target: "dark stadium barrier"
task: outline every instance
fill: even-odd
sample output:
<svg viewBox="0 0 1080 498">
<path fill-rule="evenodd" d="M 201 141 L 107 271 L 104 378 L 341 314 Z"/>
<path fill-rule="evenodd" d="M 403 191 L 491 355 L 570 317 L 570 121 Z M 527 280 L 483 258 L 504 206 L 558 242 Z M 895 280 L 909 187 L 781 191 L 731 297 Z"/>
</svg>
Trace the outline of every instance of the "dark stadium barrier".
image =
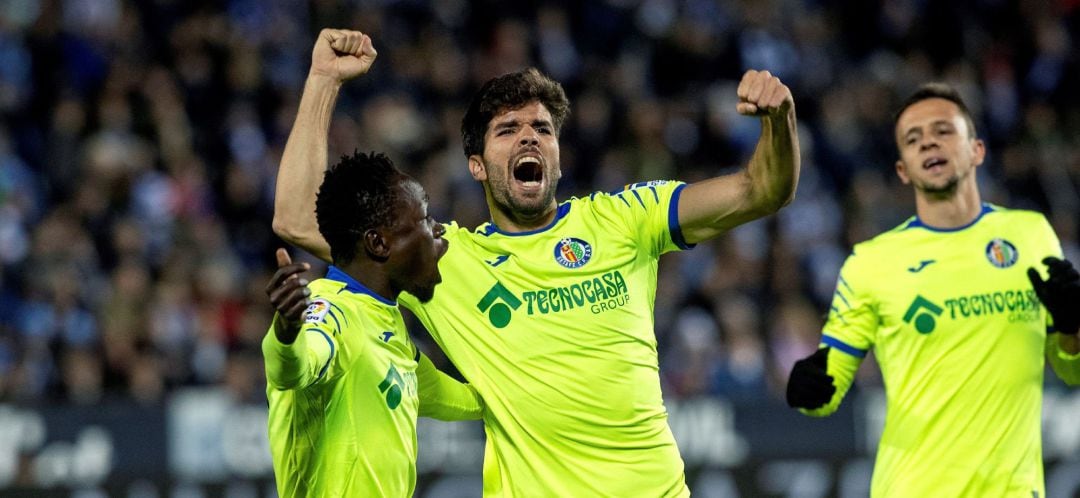
<svg viewBox="0 0 1080 498">
<path fill-rule="evenodd" d="M 224 390 L 209 388 L 176 391 L 164 405 L 143 406 L 127 401 L 104 402 L 93 405 L 0 405 L 0 496 L 9 497 L 258 498 L 275 496 L 266 432 L 266 405 L 236 404 Z M 710 398 L 668 401 L 669 420 L 687 465 L 687 479 L 695 497 L 716 498 L 753 497 L 867 497 L 875 447 L 884 415 L 882 391 L 856 392 L 835 416 L 823 419 L 804 418 L 772 398 L 729 400 Z M 419 425 L 420 451 L 417 498 L 462 498 L 479 496 L 484 434 L 480 423 L 444 423 L 422 418 Z M 1044 449 L 1048 498 L 1080 497 L 1080 426 L 1075 419 L 1080 410 L 1080 392 L 1050 388 L 1044 400 Z"/>
</svg>

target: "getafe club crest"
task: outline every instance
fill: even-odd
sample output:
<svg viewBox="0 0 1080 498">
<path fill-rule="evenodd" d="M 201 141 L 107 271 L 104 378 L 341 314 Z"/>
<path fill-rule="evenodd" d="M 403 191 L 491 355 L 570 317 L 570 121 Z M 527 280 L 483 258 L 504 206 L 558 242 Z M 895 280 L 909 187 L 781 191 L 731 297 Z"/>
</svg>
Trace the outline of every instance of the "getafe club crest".
<svg viewBox="0 0 1080 498">
<path fill-rule="evenodd" d="M 561 265 L 567 268 L 574 269 L 578 268 L 584 265 L 591 259 L 592 251 L 591 245 L 585 241 L 581 239 L 571 237 L 562 239 L 555 245 L 554 256 L 556 261 Z"/>
<path fill-rule="evenodd" d="M 985 250 L 985 254 L 990 263 L 998 268 L 1007 268 L 1012 266 L 1018 261 L 1018 252 L 1014 245 L 1005 239 L 995 238 L 989 242 Z"/>
</svg>

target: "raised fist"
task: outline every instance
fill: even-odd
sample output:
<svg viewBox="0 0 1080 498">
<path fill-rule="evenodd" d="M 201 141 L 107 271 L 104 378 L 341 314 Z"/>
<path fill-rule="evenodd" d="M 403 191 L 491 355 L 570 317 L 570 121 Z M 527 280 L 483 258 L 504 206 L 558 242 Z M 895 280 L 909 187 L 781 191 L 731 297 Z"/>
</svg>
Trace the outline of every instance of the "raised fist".
<svg viewBox="0 0 1080 498">
<path fill-rule="evenodd" d="M 364 74 L 369 70 L 377 56 L 377 52 L 374 48 L 370 37 L 359 31 L 332 29 L 323 29 L 320 33 L 313 49 L 310 74 L 329 77 L 339 82 L 343 82 Z"/>
<path fill-rule="evenodd" d="M 748 70 L 743 76 L 737 89 L 739 100 L 737 111 L 742 115 L 777 117 L 786 115 L 794 106 L 792 94 L 787 86 L 767 71 Z"/>
</svg>

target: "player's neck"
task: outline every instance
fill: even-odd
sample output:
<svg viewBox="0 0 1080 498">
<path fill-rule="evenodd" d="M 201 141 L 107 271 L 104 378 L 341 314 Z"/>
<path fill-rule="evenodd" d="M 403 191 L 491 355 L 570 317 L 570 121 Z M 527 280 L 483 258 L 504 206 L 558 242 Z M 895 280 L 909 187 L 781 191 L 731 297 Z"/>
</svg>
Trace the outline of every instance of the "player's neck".
<svg viewBox="0 0 1080 498">
<path fill-rule="evenodd" d="M 937 198 L 920 192 L 916 192 L 916 209 L 918 217 L 923 224 L 936 228 L 947 229 L 959 228 L 969 224 L 978 217 L 982 209 L 981 197 L 974 182 L 966 183 L 960 185 L 954 195 L 944 198 Z"/>
<path fill-rule="evenodd" d="M 553 202 L 544 212 L 533 216 L 522 215 L 521 213 L 514 213 L 508 207 L 504 208 L 495 204 L 492 199 L 488 199 L 488 206 L 492 221 L 499 230 L 506 233 L 518 233 L 536 230 L 546 227 L 554 220 L 557 213 L 557 203 Z"/>
<path fill-rule="evenodd" d="M 366 288 L 380 297 L 393 301 L 397 299 L 399 292 L 394 290 L 389 277 L 380 265 L 377 263 L 366 258 L 362 255 L 358 255 L 350 264 L 337 267 Z"/>
</svg>

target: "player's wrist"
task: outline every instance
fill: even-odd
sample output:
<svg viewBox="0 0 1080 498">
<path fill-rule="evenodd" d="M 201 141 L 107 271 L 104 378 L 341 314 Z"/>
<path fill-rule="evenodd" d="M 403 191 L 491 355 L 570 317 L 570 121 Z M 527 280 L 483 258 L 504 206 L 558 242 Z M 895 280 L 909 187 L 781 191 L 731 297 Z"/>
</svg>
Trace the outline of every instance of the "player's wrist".
<svg viewBox="0 0 1080 498">
<path fill-rule="evenodd" d="M 290 345 L 295 342 L 297 335 L 298 337 L 301 321 L 293 321 L 284 316 L 279 313 L 275 313 L 273 324 L 274 324 L 274 332 L 275 336 L 280 343 L 286 345 Z"/>
<path fill-rule="evenodd" d="M 311 89 L 319 90 L 338 91 L 344 83 L 345 80 L 334 75 L 314 68 L 309 70 L 307 78 L 307 86 Z"/>
</svg>

